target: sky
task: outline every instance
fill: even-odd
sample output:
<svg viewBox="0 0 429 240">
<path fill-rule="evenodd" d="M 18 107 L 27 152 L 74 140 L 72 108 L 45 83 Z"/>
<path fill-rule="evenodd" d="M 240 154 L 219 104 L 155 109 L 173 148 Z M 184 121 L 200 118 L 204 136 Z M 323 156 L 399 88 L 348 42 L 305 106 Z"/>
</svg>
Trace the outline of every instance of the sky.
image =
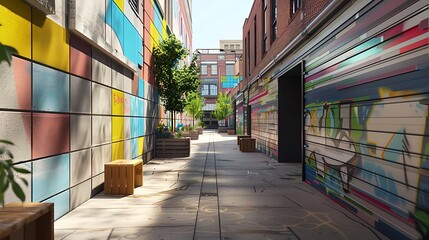
<svg viewBox="0 0 429 240">
<path fill-rule="evenodd" d="M 193 0 L 192 7 L 193 35 L 193 50 L 204 48 L 219 48 L 219 40 L 242 40 L 242 28 L 245 20 L 249 15 L 254 0 Z"/>
</svg>

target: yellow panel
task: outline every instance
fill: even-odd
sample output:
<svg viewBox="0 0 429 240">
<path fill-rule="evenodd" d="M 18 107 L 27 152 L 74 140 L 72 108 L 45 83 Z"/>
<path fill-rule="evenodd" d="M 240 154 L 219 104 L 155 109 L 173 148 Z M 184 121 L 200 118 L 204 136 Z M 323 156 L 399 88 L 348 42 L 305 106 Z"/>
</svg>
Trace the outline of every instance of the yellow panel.
<svg viewBox="0 0 429 240">
<path fill-rule="evenodd" d="M 113 143 L 112 146 L 112 161 L 119 159 L 124 159 L 124 143 L 122 140 L 121 142 Z"/>
<path fill-rule="evenodd" d="M 144 137 L 139 137 L 138 140 L 138 155 L 140 155 L 144 153 Z"/>
<path fill-rule="evenodd" d="M 59 25 L 44 16 L 44 15 L 37 11 L 33 11 L 33 37 L 32 41 L 33 45 L 33 60 L 43 63 L 47 65 L 64 71 L 69 72 L 69 45 L 67 39 L 67 31 Z"/>
<path fill-rule="evenodd" d="M 152 51 L 154 47 L 157 46 L 158 46 L 159 40 L 158 41 L 159 37 L 159 33 L 156 28 L 152 21 L 150 23 L 150 34 L 152 39 L 151 39 L 152 41 L 150 43 L 150 48 Z"/>
<path fill-rule="evenodd" d="M 31 8 L 26 4 L 21 1 L 11 0 L 2 0 L 0 6 L 0 43 L 4 45 L 10 46 L 16 49 L 19 55 L 29 58 L 31 58 Z"/>
<path fill-rule="evenodd" d="M 124 0 L 114 0 L 114 1 L 118 6 L 123 13 L 124 11 Z"/>
<path fill-rule="evenodd" d="M 115 141 L 123 140 L 124 138 L 124 117 L 112 117 L 112 142 Z"/>
<path fill-rule="evenodd" d="M 163 19 L 162 22 L 162 28 L 163 28 L 162 32 L 163 30 L 162 34 L 162 38 L 165 39 L 167 38 L 167 24 L 165 19 Z"/>
<path fill-rule="evenodd" d="M 112 89 L 112 115 L 124 115 L 124 93 L 120 91 Z"/>
</svg>

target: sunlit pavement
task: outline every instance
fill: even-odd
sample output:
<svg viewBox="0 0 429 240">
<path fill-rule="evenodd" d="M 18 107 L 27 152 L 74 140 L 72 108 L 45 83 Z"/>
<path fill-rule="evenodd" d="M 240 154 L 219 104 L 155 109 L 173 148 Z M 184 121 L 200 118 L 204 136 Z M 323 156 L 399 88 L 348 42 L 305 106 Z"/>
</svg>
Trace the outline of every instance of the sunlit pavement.
<svg viewBox="0 0 429 240">
<path fill-rule="evenodd" d="M 172 159 L 154 159 L 144 166 L 144 186 L 135 189 L 134 195 L 126 196 L 111 196 L 101 193 L 55 222 L 55 239 L 77 240 L 94 239 L 147 239 L 151 240 L 212 239 L 282 239 L 386 239 L 383 235 L 343 208 L 301 180 L 301 165 L 279 163 L 260 153 L 243 153 L 239 151 L 235 135 L 219 134 L 213 131 L 206 131 L 196 140 L 192 140 L 191 153 L 190 158 Z"/>
</svg>

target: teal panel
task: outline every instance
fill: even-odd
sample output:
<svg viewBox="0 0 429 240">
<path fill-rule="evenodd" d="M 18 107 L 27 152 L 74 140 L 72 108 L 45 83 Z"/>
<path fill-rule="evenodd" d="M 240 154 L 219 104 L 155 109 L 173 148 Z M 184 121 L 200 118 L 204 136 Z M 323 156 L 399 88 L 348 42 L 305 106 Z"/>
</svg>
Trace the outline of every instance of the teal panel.
<svg viewBox="0 0 429 240">
<path fill-rule="evenodd" d="M 132 157 L 133 159 L 137 157 L 138 157 L 138 138 L 133 138 L 135 139 L 131 139 L 131 151 Z"/>
<path fill-rule="evenodd" d="M 140 132 L 139 127 L 139 118 L 137 117 L 131 117 L 131 138 L 133 138 L 138 137 Z"/>
<path fill-rule="evenodd" d="M 143 79 L 139 78 L 138 79 L 138 96 L 142 98 L 144 98 L 144 91 L 145 83 Z"/>
<path fill-rule="evenodd" d="M 138 33 L 138 32 L 127 18 L 124 18 L 124 55 L 129 59 L 136 65 L 138 64 L 142 65 L 142 58 L 140 54 L 138 53 L 142 51 L 142 39 Z"/>
<path fill-rule="evenodd" d="M 33 162 L 33 178 L 32 182 L 33 190 L 33 197 L 32 201 L 39 202 L 48 198 L 68 188 L 69 188 L 69 154 L 65 154 L 56 156 L 39 160 Z"/>
<path fill-rule="evenodd" d="M 111 6 L 112 15 L 112 19 L 111 26 L 117 37 L 122 47 L 123 50 L 124 48 L 124 20 L 125 16 L 124 15 L 117 5 L 113 3 L 109 3 L 108 7 L 109 6 Z M 111 0 L 108 1 L 111 2 Z"/>
<path fill-rule="evenodd" d="M 130 96 L 131 105 L 130 114 L 132 116 L 138 116 L 139 114 L 139 106 L 138 102 L 139 102 L 137 97 L 133 96 Z"/>
<path fill-rule="evenodd" d="M 32 91 L 33 95 L 32 99 L 33 103 L 32 106 L 33 110 L 45 111 L 62 112 L 69 112 L 69 75 L 51 68 L 46 67 L 38 64 L 33 64 L 33 84 Z"/>
<path fill-rule="evenodd" d="M 145 128 L 145 125 L 144 118 L 140 117 L 139 119 L 138 117 L 138 135 L 140 136 L 144 136 L 145 130 L 144 132 Z"/>
<path fill-rule="evenodd" d="M 70 195 L 69 190 L 68 190 L 64 192 L 46 200 L 42 202 L 45 202 L 54 203 L 54 220 L 56 220 L 67 213 L 68 211 L 69 213 L 69 203 Z"/>
</svg>

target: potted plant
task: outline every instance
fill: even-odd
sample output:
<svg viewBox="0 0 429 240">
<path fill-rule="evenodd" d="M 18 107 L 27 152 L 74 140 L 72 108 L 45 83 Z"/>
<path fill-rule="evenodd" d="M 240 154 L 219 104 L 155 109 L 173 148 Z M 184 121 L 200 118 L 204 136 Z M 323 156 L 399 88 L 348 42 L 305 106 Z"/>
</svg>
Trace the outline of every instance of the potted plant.
<svg viewBox="0 0 429 240">
<path fill-rule="evenodd" d="M 218 121 L 222 121 L 224 120 L 233 113 L 232 104 L 232 98 L 226 94 L 220 92 L 216 101 L 215 111 L 214 109 L 213 114 L 213 115 Z M 226 133 L 227 131 L 227 126 L 220 126 L 219 124 L 218 131 L 219 133 L 223 133 L 222 132 Z"/>
</svg>

